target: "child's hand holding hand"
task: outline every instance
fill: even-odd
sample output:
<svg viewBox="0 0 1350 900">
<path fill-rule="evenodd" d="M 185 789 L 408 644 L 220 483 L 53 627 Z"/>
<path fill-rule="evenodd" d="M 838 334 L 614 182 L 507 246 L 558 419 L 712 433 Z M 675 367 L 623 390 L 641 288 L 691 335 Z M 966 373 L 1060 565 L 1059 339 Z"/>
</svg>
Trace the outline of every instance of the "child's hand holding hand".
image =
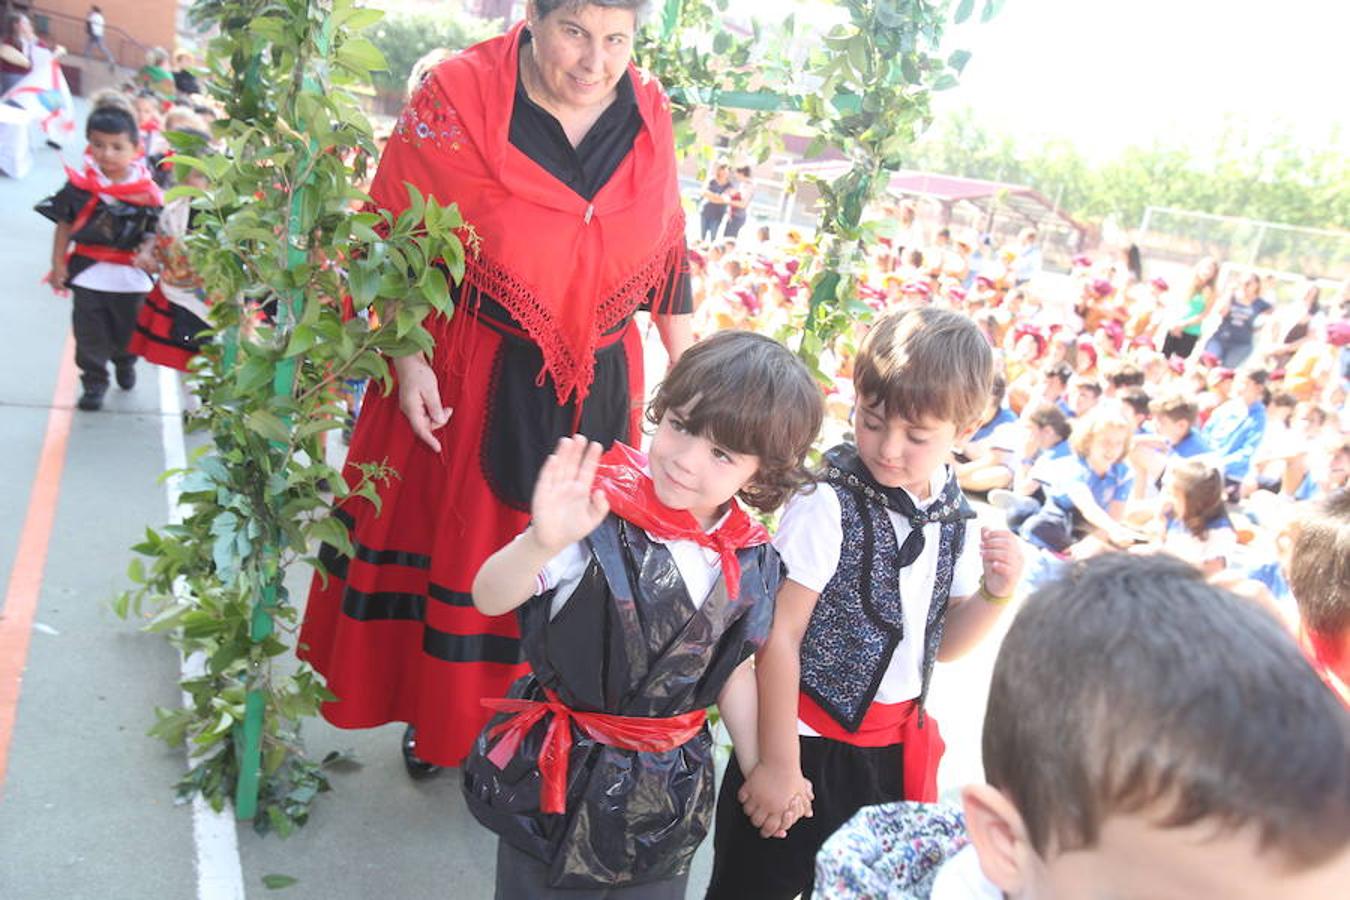
<svg viewBox="0 0 1350 900">
<path fill-rule="evenodd" d="M 1022 574 L 1024 559 L 1020 540 L 1007 529 L 981 528 L 981 556 L 983 564 L 983 580 L 986 591 L 995 597 L 1008 597 L 1013 594 Z"/>
<path fill-rule="evenodd" d="M 530 533 L 542 548 L 555 553 L 584 538 L 598 527 L 609 511 L 609 503 L 603 492 L 593 486 L 602 448 L 601 444 L 590 441 L 583 435 L 562 438 L 542 468 L 533 494 L 531 507 L 532 519 Z"/>
<path fill-rule="evenodd" d="M 798 770 L 765 763 L 760 763 L 750 773 L 737 795 L 747 816 L 764 837 L 785 837 L 788 829 L 799 819 L 813 817 L 811 802 L 814 798 L 812 785 Z"/>
</svg>

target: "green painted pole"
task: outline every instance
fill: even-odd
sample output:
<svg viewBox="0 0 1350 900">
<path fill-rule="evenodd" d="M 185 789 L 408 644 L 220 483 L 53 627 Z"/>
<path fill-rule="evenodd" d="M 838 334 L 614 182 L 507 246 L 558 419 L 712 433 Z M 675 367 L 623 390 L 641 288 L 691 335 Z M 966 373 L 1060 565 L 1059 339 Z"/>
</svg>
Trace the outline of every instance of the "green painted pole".
<svg viewBox="0 0 1350 900">
<path fill-rule="evenodd" d="M 246 693 L 242 740 L 239 749 L 239 775 L 236 787 L 235 805 L 237 818 L 245 820 L 256 817 L 261 776 L 261 745 L 264 728 L 265 695 L 255 682 Z M 277 536 L 271 535 L 264 551 L 264 584 L 253 608 L 250 623 L 250 639 L 256 645 L 271 636 L 275 628 L 273 615 L 279 596 L 281 575 L 277 561 L 280 555 Z M 288 217 L 287 264 L 291 270 L 306 263 L 308 256 L 308 239 L 302 216 L 305 195 L 310 189 L 309 184 L 300 184 L 293 193 Z M 276 331 L 283 333 L 302 316 L 305 302 L 304 292 L 298 289 L 291 292 L 289 302 L 277 304 Z M 290 396 L 294 388 L 296 361 L 293 356 L 278 362 L 273 381 L 274 396 Z M 330 19 L 326 21 L 316 40 L 319 52 L 326 55 L 331 37 Z M 310 76 L 305 76 L 302 86 L 304 92 L 321 93 L 321 86 Z M 318 152 L 317 142 L 310 140 L 309 155 Z M 298 171 L 302 171 L 309 165 L 308 158 L 301 160 Z"/>
</svg>

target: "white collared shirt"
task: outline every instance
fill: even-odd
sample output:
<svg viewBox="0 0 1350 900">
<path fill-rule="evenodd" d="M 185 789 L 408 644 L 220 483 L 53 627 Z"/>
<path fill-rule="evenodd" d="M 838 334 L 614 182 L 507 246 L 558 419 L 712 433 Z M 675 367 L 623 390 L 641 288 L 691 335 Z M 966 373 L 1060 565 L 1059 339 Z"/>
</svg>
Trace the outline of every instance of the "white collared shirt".
<svg viewBox="0 0 1350 900">
<path fill-rule="evenodd" d="M 810 492 L 796 494 L 788 503 L 773 543 L 787 567 L 787 578 L 819 594 L 833 577 L 839 564 L 843 539 L 842 513 L 837 493 L 829 486 L 823 483 Z M 923 638 L 936 579 L 941 525 L 934 523 L 925 526 L 925 545 L 916 561 L 899 572 L 899 585 L 904 621 L 904 636 L 894 650 L 873 702 L 895 704 L 917 698 L 922 687 Z M 964 544 L 958 555 L 949 596 L 962 598 L 977 591 L 983 569 L 980 553 L 980 529 L 977 521 L 967 521 Z M 947 467 L 941 467 L 931 476 L 929 498 L 921 501 L 910 494 L 919 509 L 926 509 L 939 498 L 948 478 Z M 902 515 L 887 509 L 898 546 L 903 543 L 911 528 Z M 814 737 L 817 733 L 799 721 L 799 733 Z"/>
</svg>

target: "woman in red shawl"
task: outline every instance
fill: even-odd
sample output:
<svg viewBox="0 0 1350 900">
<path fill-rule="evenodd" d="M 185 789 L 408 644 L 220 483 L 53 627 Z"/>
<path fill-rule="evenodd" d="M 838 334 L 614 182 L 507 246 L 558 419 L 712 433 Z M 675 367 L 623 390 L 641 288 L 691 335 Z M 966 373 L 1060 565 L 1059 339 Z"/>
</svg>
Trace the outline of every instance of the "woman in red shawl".
<svg viewBox="0 0 1350 900">
<path fill-rule="evenodd" d="M 398 394 L 370 396 L 358 422 L 348 457 L 348 480 L 357 480 L 356 463 L 386 461 L 399 475 L 380 485 L 380 509 L 360 498 L 345 502 L 337 514 L 349 528 L 355 555 L 349 558 L 325 545 L 320 554 L 329 575 L 314 580 L 300 637 L 300 655 L 324 675 L 336 699 L 321 710 L 330 723 L 350 729 L 407 721 L 403 752 L 411 775 L 419 778 L 462 761 L 489 714 L 480 699 L 500 697 L 525 670 L 514 617 L 485 618 L 474 609 L 469 591 L 480 563 L 525 527 L 535 475 L 561 436 L 579 432 L 607 445 L 617 439 L 636 444 L 643 393 L 642 348 L 633 313 L 649 309 L 672 359 L 690 342 L 684 216 L 679 203 L 669 102 L 659 84 L 630 63 L 639 0 L 531 0 L 523 23 L 442 63 L 430 72 L 401 116 L 370 190 L 378 205 L 397 212 L 408 206 L 407 183 L 444 204 L 456 201 L 466 222 L 467 271 L 455 294 L 455 315 L 430 322 L 436 353 L 395 360 Z"/>
</svg>

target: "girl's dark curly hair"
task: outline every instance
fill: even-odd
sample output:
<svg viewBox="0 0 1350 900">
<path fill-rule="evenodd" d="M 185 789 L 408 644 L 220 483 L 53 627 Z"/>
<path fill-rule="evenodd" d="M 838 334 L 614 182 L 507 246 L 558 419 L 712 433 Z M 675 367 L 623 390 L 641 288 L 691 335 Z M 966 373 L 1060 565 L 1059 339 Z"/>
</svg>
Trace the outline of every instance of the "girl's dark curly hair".
<svg viewBox="0 0 1350 900">
<path fill-rule="evenodd" d="M 776 341 L 751 332 L 731 330 L 717 333 L 688 349 L 660 385 L 647 411 L 647 420 L 657 425 L 668 411 L 677 410 L 690 432 L 705 436 L 732 452 L 753 454 L 759 458 L 759 469 L 738 496 L 747 504 L 766 513 L 779 507 L 796 489 L 814 480 L 804 465 L 805 457 L 820 429 L 825 411 L 822 391 L 801 360 Z"/>
</svg>

